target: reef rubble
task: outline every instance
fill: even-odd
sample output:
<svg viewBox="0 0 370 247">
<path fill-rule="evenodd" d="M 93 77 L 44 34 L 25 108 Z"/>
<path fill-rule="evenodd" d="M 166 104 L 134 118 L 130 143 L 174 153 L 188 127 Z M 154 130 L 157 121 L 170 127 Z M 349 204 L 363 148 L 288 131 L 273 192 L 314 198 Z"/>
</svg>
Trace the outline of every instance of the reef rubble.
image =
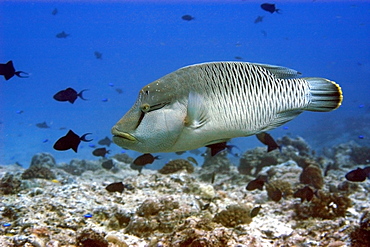
<svg viewBox="0 0 370 247">
<path fill-rule="evenodd" d="M 150 247 L 171 246 L 238 246 L 366 246 L 370 243 L 369 202 L 370 179 L 360 183 L 350 182 L 345 179 L 345 173 L 359 165 L 357 161 L 366 162 L 364 149 L 350 143 L 344 144 L 325 151 L 329 155 L 316 156 L 302 138 L 293 139 L 285 136 L 281 141 L 284 145 L 281 153 L 277 150 L 265 155 L 260 147 L 243 153 L 238 167 L 227 160 L 227 154 L 223 153 L 217 158 L 205 158 L 206 165 L 192 167 L 190 163 L 180 159 L 171 161 L 164 172 L 144 168 L 140 173 L 130 168 L 131 158 L 119 159 L 111 157 L 115 172 L 100 167 L 103 161 L 72 160 L 70 164 L 56 164 L 52 156 L 44 153 L 35 155 L 29 169 L 15 165 L 0 165 L 0 246 L 30 246 L 39 247 L 80 246 L 146 246 Z M 262 190 L 246 191 L 246 184 L 261 174 L 268 178 Z M 315 192 L 310 199 L 304 200 L 293 196 L 295 191 L 306 187 Z M 122 181 L 122 192 L 108 192 L 106 186 Z M 342 160 L 351 160 L 352 166 L 344 165 Z M 36 173 L 41 169 L 47 176 L 40 176 Z M 360 153 L 364 158 L 350 156 Z M 279 194 L 278 200 L 271 196 L 275 193 Z M 32 167 L 40 169 L 27 172 Z"/>
</svg>

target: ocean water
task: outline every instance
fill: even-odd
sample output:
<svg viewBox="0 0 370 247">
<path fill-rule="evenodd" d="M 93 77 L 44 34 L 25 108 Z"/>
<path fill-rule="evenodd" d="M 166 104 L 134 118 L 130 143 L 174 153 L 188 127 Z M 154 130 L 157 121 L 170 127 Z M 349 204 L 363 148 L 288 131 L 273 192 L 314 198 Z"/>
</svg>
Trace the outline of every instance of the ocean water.
<svg viewBox="0 0 370 247">
<path fill-rule="evenodd" d="M 29 78 L 14 77 L 7 81 L 0 77 L 0 164 L 5 165 L 17 162 L 27 168 L 33 155 L 40 152 L 50 152 L 58 162 L 68 162 L 73 158 L 94 160 L 92 144 L 101 147 L 97 142 L 107 136 L 111 138 L 110 129 L 132 106 L 140 89 L 145 85 L 181 67 L 192 64 L 213 61 L 243 61 L 281 65 L 298 70 L 305 76 L 324 77 L 337 82 L 342 87 L 344 98 L 342 106 L 335 111 L 327 113 L 305 112 L 292 121 L 270 132 L 276 139 L 285 135 L 302 136 L 316 151 L 352 140 L 362 145 L 370 145 L 370 1 L 275 1 L 280 13 L 270 13 L 261 9 L 260 5 L 264 1 L 199 1 L 0 1 L 0 64 L 12 60 L 16 69 L 29 73 Z M 71 151 L 57 151 L 52 148 L 55 141 L 66 134 L 69 128 L 79 135 L 91 132 L 92 143 L 80 143 L 78 153 Z M 77 99 L 74 104 L 54 100 L 52 95 L 71 86 L 77 91 L 88 89 L 83 95 L 87 100 Z M 232 143 L 244 151 L 261 145 L 254 136 L 234 139 Z M 112 154 L 124 152 L 135 158 L 139 153 L 123 149 L 113 144 L 108 148 Z M 161 155 L 164 161 L 178 156 L 170 153 Z M 35 125 L 45 121 L 50 128 L 39 128 Z M 195 19 L 188 21 L 181 19 L 182 15 L 191 15 Z M 70 34 L 65 38 L 57 38 L 56 34 L 63 32 Z M 95 51 L 103 54 L 100 60 L 94 56 Z M 258 16 L 263 16 L 262 22 L 253 23 Z"/>
</svg>

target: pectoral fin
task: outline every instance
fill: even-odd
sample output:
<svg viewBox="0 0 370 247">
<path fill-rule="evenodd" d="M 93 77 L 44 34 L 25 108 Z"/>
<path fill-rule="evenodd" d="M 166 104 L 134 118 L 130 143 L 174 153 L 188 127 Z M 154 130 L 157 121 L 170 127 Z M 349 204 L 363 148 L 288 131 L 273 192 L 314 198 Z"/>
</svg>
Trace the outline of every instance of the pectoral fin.
<svg viewBox="0 0 370 247">
<path fill-rule="evenodd" d="M 206 107 L 206 105 L 202 96 L 194 92 L 190 92 L 189 94 L 188 101 L 187 114 L 185 118 L 185 126 L 195 129 L 202 127 L 208 120 L 208 110 Z"/>
</svg>

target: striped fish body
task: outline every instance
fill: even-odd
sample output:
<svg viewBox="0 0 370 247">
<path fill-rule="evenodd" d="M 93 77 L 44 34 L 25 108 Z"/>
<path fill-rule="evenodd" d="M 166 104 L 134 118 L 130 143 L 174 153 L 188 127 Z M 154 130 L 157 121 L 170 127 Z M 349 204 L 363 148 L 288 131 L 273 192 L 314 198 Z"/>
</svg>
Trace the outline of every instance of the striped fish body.
<svg viewBox="0 0 370 247">
<path fill-rule="evenodd" d="M 277 127 L 291 120 L 304 111 L 329 111 L 337 108 L 341 104 L 342 96 L 340 87 L 335 83 L 323 78 L 296 78 L 301 74 L 294 70 L 278 66 L 240 62 L 214 62 L 187 66 L 165 76 L 147 85 L 141 90 L 137 101 L 131 109 L 112 129 L 115 143 L 123 147 L 142 152 L 165 152 L 184 151 L 226 141 L 236 137 L 254 135 Z"/>
</svg>

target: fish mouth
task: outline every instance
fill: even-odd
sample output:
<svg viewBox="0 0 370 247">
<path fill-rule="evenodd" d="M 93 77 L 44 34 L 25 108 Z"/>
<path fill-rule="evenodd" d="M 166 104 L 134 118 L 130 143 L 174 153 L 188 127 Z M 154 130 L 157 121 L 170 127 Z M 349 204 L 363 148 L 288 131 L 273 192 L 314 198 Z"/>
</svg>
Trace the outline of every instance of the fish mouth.
<svg viewBox="0 0 370 247">
<path fill-rule="evenodd" d="M 121 138 L 129 141 L 136 142 L 137 140 L 134 136 L 126 132 L 122 132 L 116 129 L 117 128 L 112 128 L 113 139 L 117 139 L 117 140 L 121 139 Z"/>
</svg>

